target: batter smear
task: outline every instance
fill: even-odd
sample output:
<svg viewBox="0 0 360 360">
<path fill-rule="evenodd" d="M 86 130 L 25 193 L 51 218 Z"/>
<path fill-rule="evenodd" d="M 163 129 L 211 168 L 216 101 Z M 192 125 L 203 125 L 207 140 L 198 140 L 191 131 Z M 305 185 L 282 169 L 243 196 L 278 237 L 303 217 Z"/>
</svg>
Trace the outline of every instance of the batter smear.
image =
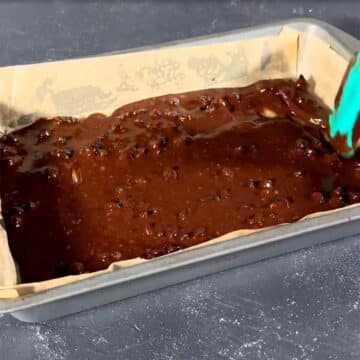
<svg viewBox="0 0 360 360">
<path fill-rule="evenodd" d="M 289 80 L 262 81 L 245 88 L 216 89 L 152 98 L 121 107 L 110 116 L 95 114 L 83 119 L 65 118 L 40 119 L 30 126 L 3 136 L 0 141 L 0 196 L 11 251 L 18 264 L 23 282 L 38 281 L 65 275 L 89 272 L 106 268 L 111 262 L 138 257 L 152 258 L 194 245 L 238 229 L 255 229 L 297 220 L 310 213 L 337 208 L 360 201 L 360 156 L 348 160 L 340 159 L 321 135 L 327 130 L 329 111 L 308 89 L 306 81 L 301 76 L 297 81 Z"/>
</svg>

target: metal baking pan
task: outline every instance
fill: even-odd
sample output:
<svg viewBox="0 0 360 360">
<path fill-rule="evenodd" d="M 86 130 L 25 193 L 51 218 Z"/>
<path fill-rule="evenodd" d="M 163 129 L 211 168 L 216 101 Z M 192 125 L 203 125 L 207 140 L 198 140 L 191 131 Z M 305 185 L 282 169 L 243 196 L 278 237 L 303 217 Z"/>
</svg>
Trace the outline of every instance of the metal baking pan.
<svg viewBox="0 0 360 360">
<path fill-rule="evenodd" d="M 41 293 L 25 296 L 15 299 L 0 301 L 0 313 L 9 313 L 19 320 L 30 322 L 39 322 L 81 311 L 195 278 L 308 247 L 358 234 L 360 234 L 360 208 L 352 208 L 343 210 L 330 214 L 287 225 L 283 225 L 242 237 L 184 252 L 171 254 L 167 256 L 154 259 L 144 263 L 63 286 Z M 360 49 L 360 42 L 356 39 L 331 25 L 315 20 L 296 20 L 279 22 L 263 26 L 240 30 L 177 42 L 158 45 L 154 48 L 188 46 L 210 43 L 220 43 L 240 39 L 253 38 L 278 34 L 284 25 L 309 33 L 313 33 L 327 41 L 344 58 L 349 59 L 352 53 Z M 126 52 L 140 51 L 148 48 L 130 49 Z"/>
</svg>

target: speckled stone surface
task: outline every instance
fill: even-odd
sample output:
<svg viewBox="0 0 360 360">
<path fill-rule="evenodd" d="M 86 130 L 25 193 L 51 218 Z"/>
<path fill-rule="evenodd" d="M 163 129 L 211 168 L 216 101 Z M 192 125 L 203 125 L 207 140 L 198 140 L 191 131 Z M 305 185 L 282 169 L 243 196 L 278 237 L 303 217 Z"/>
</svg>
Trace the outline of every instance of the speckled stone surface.
<svg viewBox="0 0 360 360">
<path fill-rule="evenodd" d="M 360 358 L 360 239 L 350 238 L 344 240 L 207 277 L 43 324 L 25 324 L 6 316 L 0 316 L 0 360 L 47 359 L 144 359 L 148 360 L 183 359 L 278 359 L 328 359 L 351 360 Z M 163 1 L 51 1 L 0 1 L 0 65 L 17 64 L 81 56 L 233 29 L 289 17 L 310 16 L 325 20 L 360 38 L 360 3 L 353 1 L 252 1 L 248 0 L 206 1 Z"/>
</svg>

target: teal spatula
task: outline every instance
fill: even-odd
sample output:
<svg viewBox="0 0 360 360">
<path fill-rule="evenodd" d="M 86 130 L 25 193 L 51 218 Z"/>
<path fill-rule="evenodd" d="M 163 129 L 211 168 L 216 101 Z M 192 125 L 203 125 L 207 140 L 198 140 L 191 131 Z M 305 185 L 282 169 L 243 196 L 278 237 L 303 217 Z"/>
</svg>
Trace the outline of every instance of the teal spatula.
<svg viewBox="0 0 360 360">
<path fill-rule="evenodd" d="M 329 135 L 334 148 L 341 156 L 348 158 L 352 157 L 355 153 L 356 148 L 360 147 L 360 115 L 360 55 L 359 53 L 354 56 L 350 62 L 341 87 L 340 88 L 335 103 L 335 107 L 329 118 Z M 358 129 L 356 129 L 356 124 L 359 119 Z"/>
</svg>

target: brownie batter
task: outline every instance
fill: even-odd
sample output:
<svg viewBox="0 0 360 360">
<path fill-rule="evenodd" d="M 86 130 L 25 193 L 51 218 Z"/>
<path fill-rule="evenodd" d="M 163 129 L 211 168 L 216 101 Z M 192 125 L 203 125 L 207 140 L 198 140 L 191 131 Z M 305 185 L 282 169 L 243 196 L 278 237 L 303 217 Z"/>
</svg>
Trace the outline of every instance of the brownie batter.
<svg viewBox="0 0 360 360">
<path fill-rule="evenodd" d="M 329 112 L 307 89 L 307 82 L 301 77 L 297 81 L 287 80 L 262 81 L 245 88 L 217 89 L 157 97 L 121 107 L 110 116 L 95 113 L 84 119 L 64 118 L 40 119 L 30 126 L 3 136 L 0 141 L 0 191 L 3 212 L 11 250 L 19 266 L 23 282 L 44 280 L 64 275 L 88 272 L 106 268 L 112 262 L 137 257 L 152 258 L 194 245 L 237 229 L 254 229 L 298 220 L 308 214 L 336 208 L 360 201 L 360 156 L 348 160 L 340 159 L 321 135 L 326 131 Z"/>
</svg>

